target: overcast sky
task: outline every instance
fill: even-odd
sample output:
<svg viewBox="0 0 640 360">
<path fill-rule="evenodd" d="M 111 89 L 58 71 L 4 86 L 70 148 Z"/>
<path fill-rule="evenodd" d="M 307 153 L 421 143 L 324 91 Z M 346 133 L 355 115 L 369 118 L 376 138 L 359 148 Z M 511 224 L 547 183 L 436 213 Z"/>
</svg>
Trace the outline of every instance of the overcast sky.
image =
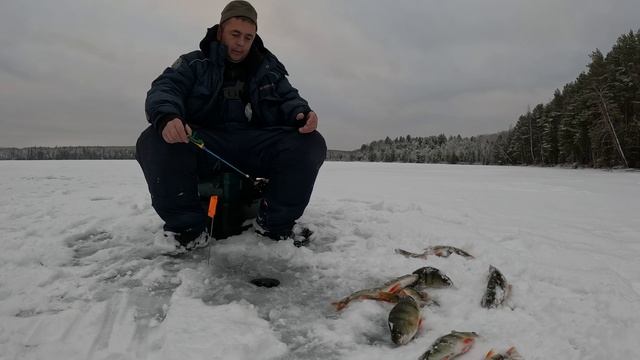
<svg viewBox="0 0 640 360">
<path fill-rule="evenodd" d="M 449 0 L 427 1 L 357 0 L 253 0 L 258 12 L 259 33 L 267 46 L 288 68 L 290 79 L 319 115 L 319 127 L 330 148 L 347 150 L 386 136 L 475 135 L 506 130 L 531 105 L 549 101 L 555 89 L 575 79 L 589 61 L 588 53 L 599 47 L 606 55 L 620 34 L 640 28 L 640 6 L 637 0 Z M 75 145 L 133 145 L 145 126 L 144 100 L 151 81 L 182 54 L 196 49 L 207 28 L 217 23 L 226 1 L 59 0 L 53 1 L 3 0 L 0 5 L 0 147 Z"/>
</svg>

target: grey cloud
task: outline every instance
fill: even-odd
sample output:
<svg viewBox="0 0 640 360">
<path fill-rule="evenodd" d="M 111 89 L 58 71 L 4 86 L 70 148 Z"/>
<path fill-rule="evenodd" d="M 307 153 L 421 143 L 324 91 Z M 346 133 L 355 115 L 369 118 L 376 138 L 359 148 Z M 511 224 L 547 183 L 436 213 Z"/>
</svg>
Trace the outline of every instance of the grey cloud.
<svg viewBox="0 0 640 360">
<path fill-rule="evenodd" d="M 351 149 L 384 136 L 452 134 L 473 135 L 507 129 L 528 106 L 549 100 L 554 90 L 573 80 L 589 61 L 588 54 L 597 47 L 606 53 L 620 34 L 639 27 L 640 9 L 633 0 L 598 1 L 594 0 L 514 0 L 388 1 L 354 0 L 349 1 L 253 0 L 259 12 L 259 31 L 267 46 L 286 64 L 292 81 L 320 115 L 320 128 L 331 148 Z M 0 146 L 94 144 L 131 145 L 146 124 L 143 108 L 145 94 L 151 81 L 181 54 L 195 49 L 206 28 L 215 24 L 226 1 L 197 1 L 186 3 L 130 2 L 83 2 L 75 0 L 25 2 L 10 0 L 0 12 L 0 125 Z"/>
</svg>

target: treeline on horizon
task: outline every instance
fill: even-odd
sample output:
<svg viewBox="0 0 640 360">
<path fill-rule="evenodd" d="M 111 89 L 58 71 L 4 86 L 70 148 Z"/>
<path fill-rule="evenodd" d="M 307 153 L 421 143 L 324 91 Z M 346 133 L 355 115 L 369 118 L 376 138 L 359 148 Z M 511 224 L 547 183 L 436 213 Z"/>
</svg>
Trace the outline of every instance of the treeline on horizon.
<svg viewBox="0 0 640 360">
<path fill-rule="evenodd" d="M 401 137 L 374 141 L 354 151 L 332 151 L 329 156 L 332 160 L 402 162 L 496 164 L 515 165 L 564 165 L 602 167 L 640 167 L 640 32 L 630 32 L 619 37 L 609 53 L 605 56 L 597 48 L 590 56 L 591 60 L 586 71 L 579 74 L 576 80 L 555 91 L 550 102 L 537 105 L 518 118 L 514 126 L 508 130 L 496 134 L 464 138 L 457 136 Z"/>
<path fill-rule="evenodd" d="M 492 164 L 503 165 L 540 165 L 544 166 L 567 165 L 586 167 L 640 167 L 640 32 L 630 32 L 620 36 L 610 52 L 605 56 L 597 49 L 591 53 L 587 70 L 579 74 L 576 80 L 555 91 L 552 100 L 545 104 L 539 104 L 518 117 L 516 123 L 508 130 L 493 134 L 468 137 L 439 135 L 426 137 L 406 136 L 374 141 L 352 151 L 328 150 L 328 160 L 343 161 Z M 80 147 L 67 147 L 0 148 L 0 160 L 101 159 L 135 159 L 135 147 Z"/>
<path fill-rule="evenodd" d="M 38 147 L 16 148 L 0 148 L 0 160 L 78 160 L 119 159 L 135 159 L 135 146 L 61 146 L 59 147 Z"/>
</svg>

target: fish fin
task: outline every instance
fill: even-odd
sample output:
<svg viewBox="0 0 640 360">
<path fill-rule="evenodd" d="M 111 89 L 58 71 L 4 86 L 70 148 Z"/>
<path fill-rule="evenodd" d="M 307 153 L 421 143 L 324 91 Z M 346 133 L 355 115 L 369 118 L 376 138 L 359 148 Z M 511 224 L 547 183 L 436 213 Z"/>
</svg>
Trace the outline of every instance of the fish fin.
<svg viewBox="0 0 640 360">
<path fill-rule="evenodd" d="M 473 256 L 469 253 L 463 250 L 457 248 L 453 251 L 457 254 L 463 257 L 471 259 L 474 259 L 474 256 Z"/>
<path fill-rule="evenodd" d="M 439 257 L 445 257 L 445 258 L 449 256 L 447 252 L 446 251 L 444 252 L 441 250 L 437 250 L 434 252 L 434 256 L 435 255 Z"/>
<path fill-rule="evenodd" d="M 394 249 L 394 253 L 402 255 L 408 258 L 421 258 L 426 259 L 426 254 L 422 254 L 414 253 L 401 249 L 397 248 L 399 249 Z"/>
<path fill-rule="evenodd" d="M 465 346 L 461 349 L 460 353 L 463 354 L 468 352 L 471 348 L 473 344 L 473 342 L 470 342 L 470 343 L 463 345 Z"/>
<path fill-rule="evenodd" d="M 522 357 L 516 349 L 515 347 L 510 347 L 506 352 L 506 354 L 510 356 L 513 360 L 522 360 Z"/>
<path fill-rule="evenodd" d="M 398 295 L 392 292 L 386 292 L 382 291 L 378 293 L 377 301 L 378 300 L 379 300 L 393 303 L 398 301 Z"/>
<path fill-rule="evenodd" d="M 387 290 L 388 293 L 392 293 L 394 294 L 402 290 L 402 286 L 400 284 L 396 284 Z"/>
<path fill-rule="evenodd" d="M 484 360 L 490 360 L 490 359 L 494 354 L 495 356 L 495 353 L 493 349 L 489 350 L 485 356 Z"/>
<path fill-rule="evenodd" d="M 419 307 L 421 308 L 431 303 L 433 301 L 432 300 L 428 293 L 424 291 L 416 291 L 419 297 L 418 302 Z"/>
<path fill-rule="evenodd" d="M 402 255 L 406 257 L 409 257 L 414 254 L 402 249 L 397 248 L 393 251 L 397 254 Z"/>
<path fill-rule="evenodd" d="M 347 303 L 343 301 L 339 301 L 337 302 L 333 302 L 330 304 L 334 306 L 336 311 L 340 311 L 346 307 L 347 305 Z"/>
</svg>

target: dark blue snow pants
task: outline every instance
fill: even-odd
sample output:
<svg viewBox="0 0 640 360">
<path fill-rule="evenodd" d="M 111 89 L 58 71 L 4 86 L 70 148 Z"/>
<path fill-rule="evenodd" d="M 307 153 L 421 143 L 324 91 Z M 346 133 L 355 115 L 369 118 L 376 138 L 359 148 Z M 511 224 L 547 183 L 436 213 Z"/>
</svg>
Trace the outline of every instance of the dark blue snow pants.
<svg viewBox="0 0 640 360">
<path fill-rule="evenodd" d="M 309 134 L 300 134 L 295 128 L 268 128 L 262 129 L 246 127 L 211 131 L 197 130 L 199 137 L 203 139 L 207 148 L 252 177 L 262 177 L 270 179 L 258 215 L 264 223 L 265 228 L 275 233 L 283 233 L 291 229 L 308 204 L 318 172 L 325 159 L 327 150 L 324 138 L 316 131 Z M 149 126 L 139 137 L 136 147 L 136 158 L 142 168 L 151 196 L 153 207 L 165 223 L 164 229 L 178 233 L 191 232 L 199 233 L 204 230 L 207 222 L 207 215 L 201 204 L 197 189 L 198 181 L 210 175 L 217 163 L 215 159 L 191 143 L 167 144 L 154 127 Z"/>
</svg>

